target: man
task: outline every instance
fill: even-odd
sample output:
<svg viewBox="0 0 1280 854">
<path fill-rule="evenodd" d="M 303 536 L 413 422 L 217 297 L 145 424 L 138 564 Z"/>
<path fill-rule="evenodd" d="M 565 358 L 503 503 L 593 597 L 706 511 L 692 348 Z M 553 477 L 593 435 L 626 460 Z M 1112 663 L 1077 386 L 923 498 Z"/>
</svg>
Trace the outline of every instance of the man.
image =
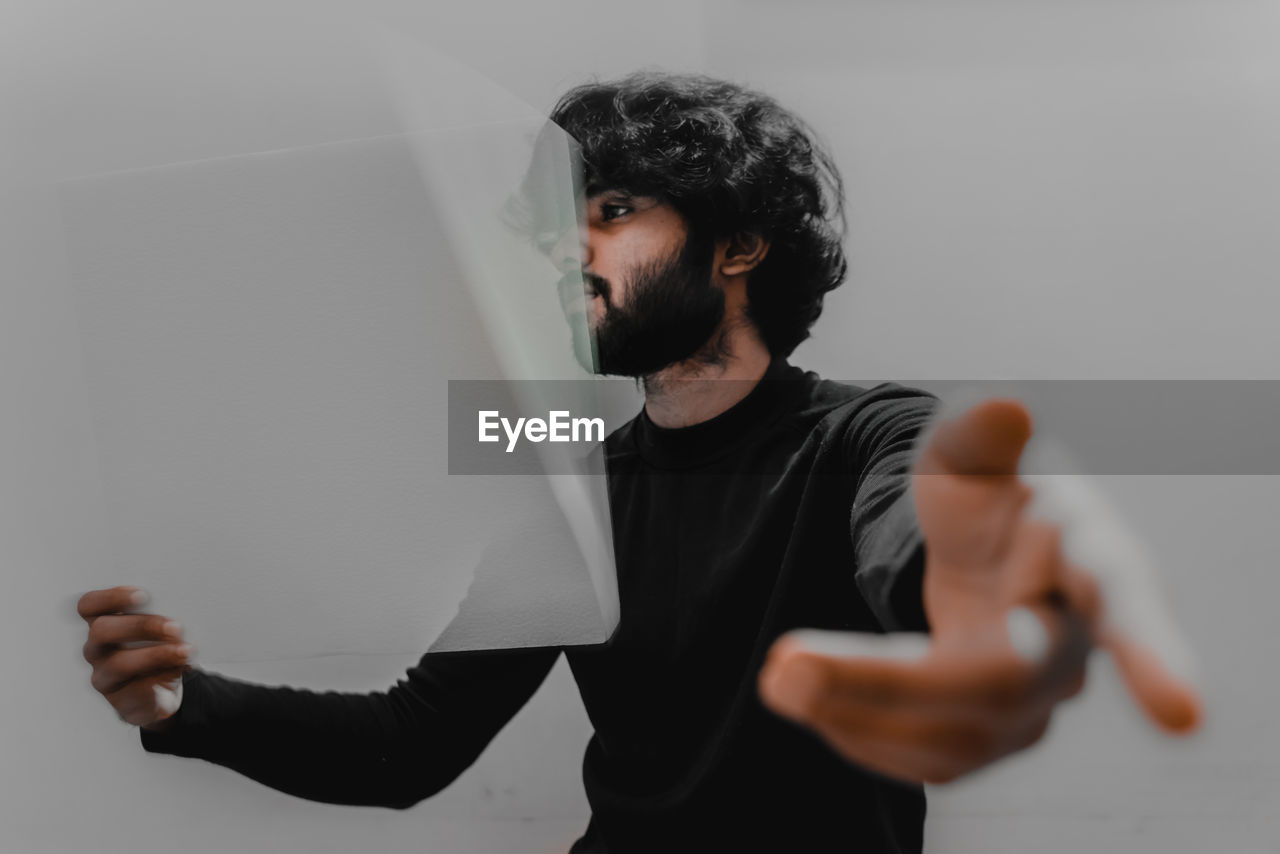
<svg viewBox="0 0 1280 854">
<path fill-rule="evenodd" d="M 1198 720 L 1197 698 L 1138 643 L 1097 632 L 1103 604 L 1092 577 L 1061 554 L 1057 528 L 1027 513 L 1029 491 L 1015 476 L 1030 419 L 1015 401 L 990 401 L 925 429 L 935 407 L 929 395 L 892 385 L 866 389 L 826 382 L 786 364 L 845 273 L 840 177 L 803 123 L 765 96 L 727 83 L 691 76 L 643 74 L 571 90 L 550 117 L 580 143 L 586 182 L 586 226 L 535 233 L 559 271 L 565 312 L 584 314 L 592 336 L 576 343 L 584 365 L 644 381 L 643 412 L 605 441 L 622 613 L 615 635 L 603 646 L 427 655 L 393 689 L 367 696 L 248 685 L 189 667 L 180 629 L 159 616 L 135 613 L 142 600 L 128 587 L 83 596 L 93 683 L 125 720 L 141 726 L 145 749 L 212 760 L 281 790 L 314 800 L 405 808 L 449 785 L 534 692 L 562 651 L 568 657 L 595 732 L 587 748 L 583 777 L 594 817 L 573 852 L 730 850 L 920 852 L 925 806 L 920 782 L 947 781 L 1037 741 L 1056 703 L 1080 690 L 1085 658 L 1095 641 L 1112 649 L 1144 709 L 1169 730 L 1190 730 Z M 865 633 L 791 635 L 796 628 Z"/>
</svg>

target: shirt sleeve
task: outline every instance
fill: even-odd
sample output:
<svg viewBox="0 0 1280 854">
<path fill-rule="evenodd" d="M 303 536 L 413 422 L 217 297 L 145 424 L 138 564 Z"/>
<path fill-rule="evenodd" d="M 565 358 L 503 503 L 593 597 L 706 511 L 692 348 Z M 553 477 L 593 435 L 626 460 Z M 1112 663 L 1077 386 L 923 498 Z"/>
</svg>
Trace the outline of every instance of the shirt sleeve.
<svg viewBox="0 0 1280 854">
<path fill-rule="evenodd" d="M 914 459 L 916 442 L 936 408 L 937 398 L 921 390 L 886 384 L 867 391 L 850 420 L 845 444 L 850 467 L 857 479 L 850 521 L 851 536 L 856 558 L 856 581 L 862 595 L 885 631 L 929 631 L 923 604 L 924 542 L 917 521 L 910 485 L 910 471 Z"/>
<path fill-rule="evenodd" d="M 468 767 L 543 682 L 560 652 L 556 649 L 522 649 L 487 652 L 428 654 L 388 691 L 366 694 L 323 692 L 257 685 L 194 669 L 184 675 L 184 699 L 171 727 L 161 732 L 142 730 L 142 745 L 147 751 L 203 759 L 234 770 L 275 789 L 307 799 L 331 803 L 407 808 L 444 788 Z"/>
</svg>

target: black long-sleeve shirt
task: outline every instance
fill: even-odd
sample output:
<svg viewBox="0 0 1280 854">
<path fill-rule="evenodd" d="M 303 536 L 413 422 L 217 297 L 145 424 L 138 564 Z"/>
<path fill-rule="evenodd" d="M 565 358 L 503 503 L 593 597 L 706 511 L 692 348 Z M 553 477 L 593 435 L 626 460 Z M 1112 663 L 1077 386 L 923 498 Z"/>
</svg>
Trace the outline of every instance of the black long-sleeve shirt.
<svg viewBox="0 0 1280 854">
<path fill-rule="evenodd" d="M 759 702 L 755 684 L 766 650 L 784 631 L 800 627 L 876 632 L 926 628 L 921 601 L 923 550 L 907 485 L 913 445 L 935 402 L 922 392 L 891 385 L 867 389 L 829 382 L 778 362 L 746 398 L 713 420 L 683 429 L 659 429 L 643 412 L 605 441 L 622 616 L 611 640 L 599 646 L 428 654 L 389 691 L 371 694 L 324 693 L 253 685 L 196 670 L 186 676 L 184 701 L 171 730 L 142 733 L 146 750 L 208 759 L 300 797 L 338 803 L 408 807 L 443 788 L 465 770 L 543 681 L 559 654 L 566 653 L 595 733 L 585 751 L 584 780 L 593 819 L 573 853 L 696 850 L 915 852 L 922 847 L 924 792 L 867 772 L 838 757 L 813 734 L 769 713 Z"/>
</svg>

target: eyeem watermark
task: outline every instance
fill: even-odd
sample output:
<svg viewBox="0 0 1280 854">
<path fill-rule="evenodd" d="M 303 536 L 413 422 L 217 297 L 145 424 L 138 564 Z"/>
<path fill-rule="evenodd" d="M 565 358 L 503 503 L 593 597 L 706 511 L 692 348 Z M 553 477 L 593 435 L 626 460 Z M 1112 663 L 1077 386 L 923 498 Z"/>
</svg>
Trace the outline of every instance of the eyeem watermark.
<svg viewBox="0 0 1280 854">
<path fill-rule="evenodd" d="M 587 380 L 448 380 L 448 468 L 450 475 L 493 475 L 604 474 L 604 453 L 610 434 L 639 413 L 643 400 L 634 381 L 595 378 Z"/>
<path fill-rule="evenodd" d="M 907 384 L 946 398 L 963 390 L 971 397 L 1003 397 L 1021 400 L 1035 416 L 1037 436 L 1060 443 L 1071 456 L 1074 471 L 1103 475 L 1280 475 L 1280 380 L 1057 380 L 991 381 L 914 380 Z M 449 380 L 448 385 L 448 470 L 450 475 L 533 475 L 560 474 L 603 473 L 609 435 L 640 413 L 643 400 L 632 380 L 598 379 L 586 380 Z M 791 459 L 790 455 L 757 454 L 741 462 L 753 474 L 771 473 Z M 1057 473 L 1052 461 L 1023 458 L 1022 473 Z M 635 432 L 623 434 L 612 450 L 623 457 L 639 449 Z M 849 383 L 868 392 L 878 381 L 854 380 Z M 723 467 L 739 464 L 726 456 Z"/>
<path fill-rule="evenodd" d="M 549 412 L 547 419 L 519 417 L 513 422 L 496 410 L 478 410 L 478 441 L 482 443 L 500 443 L 499 427 L 507 440 L 506 453 L 512 453 L 522 436 L 527 441 L 534 443 L 546 441 L 555 443 L 582 442 L 603 442 L 605 435 L 605 423 L 603 418 L 572 417 L 568 410 L 554 410 Z"/>
</svg>

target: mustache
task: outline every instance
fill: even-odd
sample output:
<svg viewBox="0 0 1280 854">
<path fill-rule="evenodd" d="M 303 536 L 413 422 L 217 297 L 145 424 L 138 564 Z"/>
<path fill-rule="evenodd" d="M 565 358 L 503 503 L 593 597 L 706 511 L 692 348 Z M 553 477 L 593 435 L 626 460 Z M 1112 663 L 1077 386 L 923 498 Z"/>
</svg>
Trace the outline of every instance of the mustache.
<svg viewBox="0 0 1280 854">
<path fill-rule="evenodd" d="M 573 271 L 562 276 L 557 285 L 558 291 L 562 304 L 569 302 L 573 297 L 585 291 L 589 294 L 593 292 L 601 297 L 608 306 L 611 289 L 610 283 L 604 278 L 588 272 Z"/>
</svg>

